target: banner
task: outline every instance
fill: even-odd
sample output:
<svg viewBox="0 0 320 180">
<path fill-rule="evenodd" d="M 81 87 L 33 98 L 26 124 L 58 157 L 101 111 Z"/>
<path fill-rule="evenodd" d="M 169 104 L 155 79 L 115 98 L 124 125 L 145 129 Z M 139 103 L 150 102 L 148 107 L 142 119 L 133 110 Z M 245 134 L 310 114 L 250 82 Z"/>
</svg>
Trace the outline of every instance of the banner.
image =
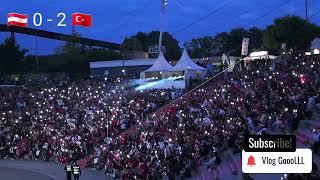
<svg viewBox="0 0 320 180">
<path fill-rule="evenodd" d="M 158 51 L 158 46 L 156 45 L 152 46 L 149 46 L 148 49 L 148 53 L 151 54 L 156 54 L 160 51 Z M 163 54 L 167 53 L 166 52 L 166 46 L 162 46 L 162 50 L 161 48 Z"/>
<path fill-rule="evenodd" d="M 246 56 L 248 55 L 249 39 L 250 38 L 243 38 L 242 43 L 242 48 L 241 55 Z"/>
</svg>

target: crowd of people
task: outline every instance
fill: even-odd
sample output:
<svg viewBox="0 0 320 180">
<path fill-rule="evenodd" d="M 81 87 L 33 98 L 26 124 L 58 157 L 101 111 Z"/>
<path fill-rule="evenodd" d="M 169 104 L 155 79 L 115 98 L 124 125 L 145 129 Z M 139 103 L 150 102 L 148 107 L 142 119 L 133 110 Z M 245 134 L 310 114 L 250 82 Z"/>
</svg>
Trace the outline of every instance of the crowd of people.
<svg viewBox="0 0 320 180">
<path fill-rule="evenodd" d="M 222 152 L 229 151 L 236 153 L 240 153 L 243 142 L 243 137 L 247 134 L 267 134 L 274 130 L 283 133 L 290 133 L 296 129 L 300 120 L 310 117 L 313 112 L 320 112 L 320 59 L 312 56 L 290 56 L 275 61 L 267 60 L 254 61 L 250 65 L 249 70 L 235 71 L 229 74 L 227 79 L 221 75 L 217 77 L 195 90 L 182 95 L 182 91 L 177 89 L 135 92 L 124 86 L 128 82 L 118 79 L 114 82 L 104 81 L 90 81 L 86 80 L 74 82 L 67 81 L 56 84 L 33 88 L 18 88 L 0 91 L 0 158 L 29 159 L 39 159 L 66 163 L 71 161 L 98 169 L 105 169 L 108 174 L 125 179 L 159 179 L 165 177 L 172 179 L 178 175 L 182 177 L 191 177 L 192 171 L 199 172 L 202 165 L 206 165 L 209 169 L 213 169 L 221 163 L 222 157 Z"/>
<path fill-rule="evenodd" d="M 90 158 L 94 160 L 95 156 L 99 157 L 104 147 L 113 142 L 117 142 L 121 143 L 127 137 L 117 137 L 120 133 L 146 118 L 149 113 L 160 107 L 180 93 L 182 92 L 178 90 L 156 90 L 145 92 L 136 92 L 128 88 L 130 81 L 119 78 L 115 80 L 85 80 L 73 82 L 69 80 L 53 84 L 49 84 L 38 87 L 9 87 L 0 90 L 0 158 L 29 159 L 35 159 L 50 160 L 62 163 L 66 163 L 71 161 L 75 162 L 81 159 Z"/>
<path fill-rule="evenodd" d="M 140 171 L 140 175 L 143 179 L 147 176 L 156 177 L 167 175 L 173 177 L 178 174 L 189 177 L 191 169 L 198 170 L 205 160 L 208 167 L 213 168 L 221 162 L 220 152 L 231 150 L 235 153 L 240 152 L 245 134 L 267 134 L 274 130 L 283 133 L 290 133 L 297 128 L 299 120 L 310 117 L 312 112 L 320 110 L 319 89 L 320 85 L 319 72 L 319 60 L 315 58 L 298 56 L 291 58 L 287 57 L 276 62 L 262 60 L 251 63 L 249 71 L 234 72 L 230 75 L 228 81 L 221 77 L 216 78 L 205 86 L 185 95 L 180 99 L 170 104 L 162 111 L 153 114 L 152 119 L 146 122 L 147 126 L 142 127 L 137 137 L 133 137 L 131 141 L 136 142 L 138 152 L 144 154 L 143 158 L 138 156 L 137 162 L 146 162 L 148 168 Z M 137 173 L 135 169 L 124 167 L 128 175 Z M 132 161 L 132 148 L 128 152 Z M 110 165 L 114 168 L 118 166 Z M 148 173 L 143 174 L 146 170 Z"/>
</svg>

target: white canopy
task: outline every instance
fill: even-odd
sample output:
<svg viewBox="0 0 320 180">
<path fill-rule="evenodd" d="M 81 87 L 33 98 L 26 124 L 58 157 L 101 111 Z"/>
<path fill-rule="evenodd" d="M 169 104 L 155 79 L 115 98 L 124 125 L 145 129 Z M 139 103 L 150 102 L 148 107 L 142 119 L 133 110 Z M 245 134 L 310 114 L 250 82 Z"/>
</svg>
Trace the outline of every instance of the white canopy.
<svg viewBox="0 0 320 180">
<path fill-rule="evenodd" d="M 174 72 L 178 72 L 188 70 L 206 70 L 206 69 L 198 65 L 192 61 L 187 52 L 185 48 L 183 52 L 183 53 L 180 59 L 176 65 L 168 71 Z"/>
<path fill-rule="evenodd" d="M 162 72 L 167 71 L 173 67 L 167 62 L 167 61 L 164 56 L 162 52 L 161 51 L 157 60 L 156 60 L 152 67 L 151 67 L 145 71 L 143 72 Z"/>
<path fill-rule="evenodd" d="M 315 38 L 311 43 L 311 49 L 320 49 L 320 38 Z"/>
<path fill-rule="evenodd" d="M 320 54 L 320 38 L 315 38 L 311 43 L 311 52 L 314 54 Z"/>
<path fill-rule="evenodd" d="M 272 59 L 276 59 L 277 57 L 273 55 L 269 55 L 268 51 L 256 51 L 258 52 L 253 52 L 249 54 L 251 55 L 244 58 L 242 58 L 246 61 L 254 60 L 259 59 L 267 59 L 265 58 Z"/>
</svg>

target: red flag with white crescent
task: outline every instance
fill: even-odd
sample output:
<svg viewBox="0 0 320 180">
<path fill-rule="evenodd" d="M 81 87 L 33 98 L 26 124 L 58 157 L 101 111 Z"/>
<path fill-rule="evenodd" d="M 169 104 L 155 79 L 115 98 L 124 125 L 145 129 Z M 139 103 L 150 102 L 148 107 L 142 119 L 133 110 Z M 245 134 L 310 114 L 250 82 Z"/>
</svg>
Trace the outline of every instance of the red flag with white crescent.
<svg viewBox="0 0 320 180">
<path fill-rule="evenodd" d="M 88 14 L 77 13 L 73 13 L 75 14 L 72 14 L 72 25 L 75 26 L 79 26 L 90 27 L 92 24 L 92 16 Z"/>
<path fill-rule="evenodd" d="M 8 16 L 8 26 L 14 26 L 23 27 L 27 27 L 28 25 L 28 16 L 24 14 L 13 13 L 9 13 Z"/>
</svg>

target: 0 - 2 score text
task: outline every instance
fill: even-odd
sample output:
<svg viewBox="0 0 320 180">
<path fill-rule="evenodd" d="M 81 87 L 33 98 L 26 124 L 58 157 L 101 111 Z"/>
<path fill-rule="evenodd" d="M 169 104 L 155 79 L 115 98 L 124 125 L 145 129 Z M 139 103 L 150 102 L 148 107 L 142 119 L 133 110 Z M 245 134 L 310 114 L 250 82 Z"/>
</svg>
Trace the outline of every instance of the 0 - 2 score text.
<svg viewBox="0 0 320 180">
<path fill-rule="evenodd" d="M 41 13 L 38 12 L 33 15 L 33 25 L 37 27 L 38 27 L 43 25 L 43 21 L 44 19 Z M 58 13 L 56 17 L 57 17 L 59 22 L 57 24 L 58 27 L 65 27 L 68 25 L 65 22 L 66 18 L 66 14 L 62 12 L 61 12 L 59 13 Z M 45 20 L 48 22 L 52 22 L 54 20 L 49 18 Z"/>
</svg>

